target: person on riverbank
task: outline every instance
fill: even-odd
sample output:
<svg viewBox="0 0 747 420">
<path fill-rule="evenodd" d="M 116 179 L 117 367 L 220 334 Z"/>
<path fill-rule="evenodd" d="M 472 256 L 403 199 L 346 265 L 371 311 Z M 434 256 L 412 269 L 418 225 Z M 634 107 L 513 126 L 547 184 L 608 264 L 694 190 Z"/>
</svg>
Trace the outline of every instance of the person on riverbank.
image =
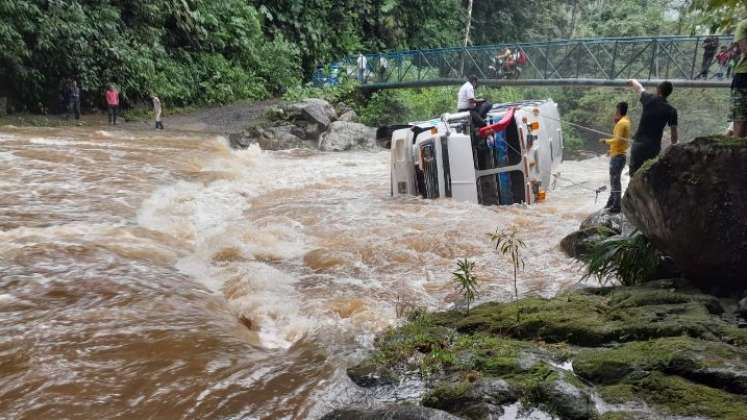
<svg viewBox="0 0 747 420">
<path fill-rule="evenodd" d="M 153 104 L 153 108 L 155 123 L 155 128 L 163 130 L 163 126 L 161 118 L 162 111 L 162 107 L 160 99 L 157 96 L 153 95 L 151 97 Z"/>
<path fill-rule="evenodd" d="M 747 133 L 747 19 L 738 24 L 735 33 L 735 40 L 741 53 L 738 61 L 734 68 L 730 94 L 730 108 L 729 121 L 734 123 L 733 137 L 744 137 Z"/>
<path fill-rule="evenodd" d="M 117 118 L 119 103 L 119 92 L 112 83 L 110 84 L 105 94 L 106 104 L 107 102 L 108 119 L 110 125 L 117 125 Z"/>
<path fill-rule="evenodd" d="M 71 112 L 76 120 L 80 121 L 80 89 L 76 81 L 72 80 L 70 88 L 70 99 Z"/>
<path fill-rule="evenodd" d="M 628 108 L 627 102 L 620 102 L 616 105 L 615 124 L 613 131 L 613 137 L 608 139 L 601 139 L 600 142 L 607 144 L 609 148 L 610 166 L 609 170 L 610 176 L 610 195 L 605 207 L 612 213 L 619 213 L 621 210 L 621 198 L 622 194 L 621 175 L 626 163 L 626 153 L 629 147 L 631 122 L 627 116 Z"/>
<path fill-rule="evenodd" d="M 642 85 L 635 79 L 631 79 L 628 83 L 635 92 L 640 95 L 640 101 L 643 107 L 640 122 L 637 130 L 633 137 L 629 167 L 629 171 L 631 178 L 644 162 L 657 157 L 661 149 L 661 144 L 664 128 L 668 125 L 671 131 L 671 143 L 675 145 L 678 141 L 678 133 L 677 129 L 678 119 L 677 110 L 666 101 L 674 89 L 670 81 L 663 81 L 657 86 L 656 94 L 648 93 Z"/>
</svg>

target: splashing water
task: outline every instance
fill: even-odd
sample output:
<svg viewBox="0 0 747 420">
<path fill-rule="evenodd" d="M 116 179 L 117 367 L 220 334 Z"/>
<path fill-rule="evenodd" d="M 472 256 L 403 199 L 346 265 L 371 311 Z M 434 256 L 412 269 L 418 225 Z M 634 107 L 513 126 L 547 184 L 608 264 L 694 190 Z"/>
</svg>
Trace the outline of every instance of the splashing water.
<svg viewBox="0 0 747 420">
<path fill-rule="evenodd" d="M 548 296 L 577 283 L 579 267 L 559 251 L 557 243 L 597 206 L 589 189 L 560 185 L 543 204 L 532 206 L 486 207 L 447 200 L 394 199 L 389 196 L 387 152 L 326 154 L 298 151 L 230 150 L 224 138 L 193 134 L 171 134 L 81 129 L 23 129 L 6 127 L 0 131 L 0 331 L 0 413 L 12 418 L 77 417 L 195 417 L 308 418 L 364 397 L 345 377 L 344 368 L 356 360 L 376 332 L 396 323 L 397 305 L 446 309 L 459 299 L 450 280 L 456 259 L 466 257 L 476 260 L 482 300 L 510 298 L 513 289 L 510 264 L 495 254 L 488 237 L 499 226 L 515 225 L 527 244 L 525 272 L 520 273 L 519 292 Z M 563 177 L 592 189 L 607 183 L 607 158 L 564 163 Z"/>
</svg>

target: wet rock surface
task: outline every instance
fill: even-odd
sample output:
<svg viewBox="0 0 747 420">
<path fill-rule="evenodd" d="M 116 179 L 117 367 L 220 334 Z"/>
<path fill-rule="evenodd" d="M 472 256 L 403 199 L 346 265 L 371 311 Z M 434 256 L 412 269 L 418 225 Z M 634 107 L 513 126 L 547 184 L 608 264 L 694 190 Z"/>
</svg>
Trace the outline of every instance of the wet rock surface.
<svg viewBox="0 0 747 420">
<path fill-rule="evenodd" d="M 354 149 L 371 149 L 376 146 L 375 139 L 375 129 L 371 128 L 359 123 L 342 121 L 336 121 L 332 123 L 327 131 L 321 135 L 319 142 L 319 149 L 323 151 L 342 151 Z"/>
<path fill-rule="evenodd" d="M 594 244 L 601 240 L 626 233 L 632 232 L 632 227 L 627 221 L 622 213 L 610 213 L 607 209 L 602 209 L 587 217 L 581 224 L 578 230 L 573 232 L 562 239 L 560 245 L 565 254 L 572 258 L 583 259 L 590 253 Z"/>
<path fill-rule="evenodd" d="M 330 103 L 322 99 L 312 98 L 308 98 L 298 102 L 288 104 L 282 107 L 285 114 L 285 120 L 292 122 L 303 122 L 320 125 L 324 131 L 338 116 L 336 111 Z"/>
<path fill-rule="evenodd" d="M 670 256 L 685 276 L 705 289 L 722 293 L 747 290 L 747 277 L 744 273 L 744 263 L 747 259 L 747 191 L 744 186 L 747 169 L 747 140 L 732 138 L 711 137 L 696 139 L 692 142 L 671 147 L 657 160 L 643 166 L 631 180 L 624 197 L 622 207 L 627 218 L 663 253 Z"/>
<path fill-rule="evenodd" d="M 402 404 L 400 405 L 390 405 L 382 408 L 374 409 L 344 409 L 334 411 L 322 417 L 322 420 L 457 420 L 460 418 L 442 411 L 414 405 Z"/>
<path fill-rule="evenodd" d="M 264 113 L 264 117 L 242 131 L 229 134 L 230 145 L 235 148 L 246 148 L 254 144 L 258 145 L 264 150 L 280 150 L 300 148 L 328 151 L 343 151 L 355 149 L 372 149 L 377 147 L 375 129 L 355 122 L 358 117 L 352 109 L 342 108 L 340 115 L 329 102 L 321 99 L 310 98 L 299 102 L 268 107 Z"/>
<path fill-rule="evenodd" d="M 587 289 L 564 293 L 552 299 L 528 298 L 508 303 L 486 303 L 473 308 L 469 314 L 457 311 L 418 314 L 401 327 L 388 331 L 377 338 L 374 353 L 347 372 L 357 385 L 371 389 L 388 387 L 419 377 L 427 389 L 421 399 L 413 402 L 469 419 L 498 419 L 517 403 L 527 410 L 537 409 L 563 419 L 654 419 L 684 417 L 739 419 L 747 418 L 747 331 L 725 320 L 729 317 L 719 299 L 702 293 L 680 280 L 658 280 L 638 287 Z"/>
</svg>

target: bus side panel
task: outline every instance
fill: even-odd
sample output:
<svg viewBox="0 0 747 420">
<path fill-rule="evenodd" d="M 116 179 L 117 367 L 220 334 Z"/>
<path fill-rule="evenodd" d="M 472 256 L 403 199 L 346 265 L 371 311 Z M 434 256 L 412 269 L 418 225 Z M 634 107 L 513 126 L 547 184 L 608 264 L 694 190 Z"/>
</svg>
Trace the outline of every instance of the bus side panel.
<svg viewBox="0 0 747 420">
<path fill-rule="evenodd" d="M 454 199 L 461 201 L 478 202 L 475 169 L 470 136 L 465 134 L 452 133 L 448 138 L 447 143 L 451 185 L 451 192 Z"/>
<path fill-rule="evenodd" d="M 391 191 L 393 196 L 404 195 L 417 195 L 414 168 L 414 163 L 412 153 L 412 132 L 408 129 L 403 129 L 395 132 L 392 137 L 391 150 Z"/>
</svg>

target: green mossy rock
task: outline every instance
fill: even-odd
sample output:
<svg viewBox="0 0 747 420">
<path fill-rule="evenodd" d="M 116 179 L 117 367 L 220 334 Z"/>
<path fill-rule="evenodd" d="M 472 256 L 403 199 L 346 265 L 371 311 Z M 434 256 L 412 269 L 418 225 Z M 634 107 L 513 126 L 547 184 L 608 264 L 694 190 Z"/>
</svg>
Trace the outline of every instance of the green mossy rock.
<svg viewBox="0 0 747 420">
<path fill-rule="evenodd" d="M 537 408 L 563 419 L 655 419 L 679 416 L 720 419 L 747 419 L 747 333 L 722 319 L 723 308 L 719 300 L 675 281 L 663 280 L 636 287 L 588 289 L 568 292 L 551 299 L 529 298 L 507 303 L 487 303 L 473 308 L 469 315 L 456 311 L 417 315 L 407 323 L 380 336 L 371 356 L 347 372 L 361 386 L 395 385 L 402 379 L 418 376 L 427 387 L 421 405 L 470 419 L 498 418 L 503 412 L 505 405 L 517 401 L 527 408 Z M 612 406 L 612 412 L 598 413 L 593 394 Z M 565 364 L 572 362 L 572 370 Z"/>
<path fill-rule="evenodd" d="M 503 379 L 487 378 L 482 378 L 472 382 L 465 380 L 454 382 L 443 382 L 430 391 L 423 399 L 423 406 L 439 409 L 469 419 L 498 418 L 503 412 L 502 405 L 516 401 L 520 395 Z"/>
<path fill-rule="evenodd" d="M 711 342 L 685 337 L 673 337 L 641 342 L 633 342 L 609 349 L 590 349 L 579 352 L 573 360 L 574 373 L 596 384 L 608 384 L 620 382 L 629 375 L 638 372 L 656 371 L 684 377 L 694 381 L 735 393 L 747 394 L 747 351 L 725 343 Z"/>
<path fill-rule="evenodd" d="M 632 378 L 621 384 L 604 387 L 600 388 L 600 394 L 606 401 L 619 403 L 636 400 L 643 401 L 659 413 L 659 418 L 669 416 L 697 416 L 715 419 L 740 420 L 747 418 L 747 403 L 744 397 L 736 395 L 700 384 L 694 383 L 677 376 L 668 375 L 658 372 L 653 372 L 638 378 Z"/>
<path fill-rule="evenodd" d="M 738 294 L 747 289 L 747 278 L 744 274 L 744 263 L 747 259 L 747 221 L 744 216 L 747 212 L 747 190 L 744 186 L 747 169 L 747 141 L 715 136 L 698 138 L 691 142 L 671 146 L 654 162 L 644 165 L 631 179 L 622 202 L 623 211 L 628 220 L 664 254 L 670 257 L 684 276 L 704 289 L 726 295 Z"/>
<path fill-rule="evenodd" d="M 530 298 L 508 303 L 489 303 L 477 306 L 466 316 L 457 312 L 440 313 L 433 316 L 434 323 L 448 327 L 465 334 L 476 333 L 504 335 L 520 339 L 542 340 L 549 342 L 565 342 L 575 345 L 592 347 L 614 342 L 622 342 L 683 335 L 711 340 L 722 340 L 738 344 L 747 343 L 747 333 L 713 315 L 724 311 L 716 298 L 691 291 L 665 290 L 643 286 L 639 287 L 608 289 L 597 292 L 584 291 L 562 294 L 552 299 Z"/>
</svg>

